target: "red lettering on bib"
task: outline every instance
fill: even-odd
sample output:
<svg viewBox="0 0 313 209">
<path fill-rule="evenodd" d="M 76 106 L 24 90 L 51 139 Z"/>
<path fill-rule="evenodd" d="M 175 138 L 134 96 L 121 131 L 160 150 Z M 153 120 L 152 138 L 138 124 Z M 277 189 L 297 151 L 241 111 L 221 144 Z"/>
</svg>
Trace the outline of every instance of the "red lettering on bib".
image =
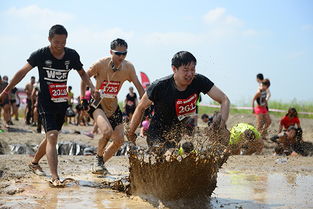
<svg viewBox="0 0 313 209">
<path fill-rule="evenodd" d="M 198 98 L 197 94 L 194 94 L 192 95 L 186 99 L 177 99 L 176 102 L 176 114 L 179 120 L 183 120 L 186 117 L 194 115 L 196 111 L 196 103 Z"/>
<path fill-rule="evenodd" d="M 111 81 L 108 83 L 107 81 L 103 81 L 99 89 L 100 94 L 103 99 L 103 97 L 108 98 L 113 98 L 117 97 L 117 95 L 120 89 L 120 82 L 118 81 Z"/>
<path fill-rule="evenodd" d="M 49 84 L 48 86 L 51 98 L 52 101 L 57 103 L 62 102 L 67 102 L 68 99 L 67 86 L 65 83 L 51 83 L 53 84 Z"/>
</svg>

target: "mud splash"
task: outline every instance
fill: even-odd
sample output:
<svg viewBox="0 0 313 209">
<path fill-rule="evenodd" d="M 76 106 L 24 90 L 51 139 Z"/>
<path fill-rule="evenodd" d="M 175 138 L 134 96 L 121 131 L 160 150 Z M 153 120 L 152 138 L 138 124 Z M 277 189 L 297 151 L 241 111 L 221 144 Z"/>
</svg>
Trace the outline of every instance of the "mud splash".
<svg viewBox="0 0 313 209">
<path fill-rule="evenodd" d="M 208 199 L 216 187 L 218 170 L 227 159 L 229 155 L 225 145 L 220 142 L 228 140 L 228 134 L 224 135 L 220 133 L 211 135 L 209 139 L 207 134 L 198 133 L 195 137 L 189 138 L 195 146 L 195 148 L 192 152 L 185 154 L 181 154 L 178 149 L 174 149 L 170 153 L 160 154 L 157 152 L 148 152 L 142 149 L 136 150 L 131 150 L 129 155 L 130 171 L 130 193 L 141 197 L 150 196 L 154 197 L 162 201 L 168 201 L 188 199 Z M 215 140 L 214 135 L 220 139 L 222 137 L 226 137 L 226 140 Z"/>
</svg>

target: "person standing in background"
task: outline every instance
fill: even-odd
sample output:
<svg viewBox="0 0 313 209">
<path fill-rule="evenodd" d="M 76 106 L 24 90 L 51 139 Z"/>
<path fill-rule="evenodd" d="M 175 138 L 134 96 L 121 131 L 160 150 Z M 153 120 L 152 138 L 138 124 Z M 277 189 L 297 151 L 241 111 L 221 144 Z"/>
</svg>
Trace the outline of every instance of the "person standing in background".
<svg viewBox="0 0 313 209">
<path fill-rule="evenodd" d="M 30 82 L 26 84 L 25 89 L 24 88 L 27 97 L 26 100 L 25 118 L 25 121 L 26 125 L 30 125 L 33 115 L 32 113 L 33 107 L 31 96 L 31 95 L 33 91 L 33 87 L 35 83 L 35 78 L 36 77 L 32 76 Z"/>
<path fill-rule="evenodd" d="M 257 129 L 261 134 L 262 138 L 265 139 L 267 134 L 267 130 L 271 123 L 271 120 L 268 111 L 268 106 L 266 98 L 267 96 L 267 89 L 269 88 L 270 84 L 270 83 L 269 79 L 265 79 L 262 81 L 261 88 L 259 88 L 257 92 L 254 96 L 252 102 L 252 112 L 256 115 L 257 125 Z M 255 102 L 257 102 L 257 106 L 255 106 Z"/>
<path fill-rule="evenodd" d="M 128 120 L 129 122 L 131 119 L 133 114 L 138 103 L 138 101 L 136 93 L 134 91 L 133 87 L 130 87 L 129 89 L 129 93 L 127 94 L 125 99 L 124 104 L 125 113 L 127 114 Z"/>
</svg>

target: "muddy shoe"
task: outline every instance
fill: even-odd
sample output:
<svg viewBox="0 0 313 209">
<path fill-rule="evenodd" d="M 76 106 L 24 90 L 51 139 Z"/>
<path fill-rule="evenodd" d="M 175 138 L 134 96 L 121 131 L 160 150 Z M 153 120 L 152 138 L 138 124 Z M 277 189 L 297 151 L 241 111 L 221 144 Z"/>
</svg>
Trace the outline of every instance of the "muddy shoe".
<svg viewBox="0 0 313 209">
<path fill-rule="evenodd" d="M 65 185 L 64 181 L 60 181 L 60 179 L 58 178 L 54 179 L 51 179 L 49 182 L 49 186 L 55 188 L 61 188 L 65 187 Z"/>
<path fill-rule="evenodd" d="M 104 164 L 103 157 L 96 155 L 96 160 L 97 160 L 96 164 L 92 167 L 92 173 L 95 174 L 101 174 L 105 175 L 109 172 L 108 171 L 105 167 Z"/>
<path fill-rule="evenodd" d="M 94 165 L 92 169 L 92 173 L 95 174 L 107 175 L 109 173 L 105 166 L 103 164 L 102 166 Z"/>
<path fill-rule="evenodd" d="M 34 173 L 37 175 L 41 176 L 45 176 L 46 175 L 39 164 L 37 163 L 38 164 L 31 163 L 28 165 L 29 167 L 33 172 Z"/>
</svg>

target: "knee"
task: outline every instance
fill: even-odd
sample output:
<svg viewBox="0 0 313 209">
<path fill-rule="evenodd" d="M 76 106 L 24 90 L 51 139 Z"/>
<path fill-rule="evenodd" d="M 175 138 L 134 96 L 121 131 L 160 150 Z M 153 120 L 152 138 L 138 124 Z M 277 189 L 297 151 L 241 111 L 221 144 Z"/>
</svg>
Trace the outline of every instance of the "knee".
<svg viewBox="0 0 313 209">
<path fill-rule="evenodd" d="M 124 141 L 124 139 L 122 138 L 120 138 L 113 141 L 113 142 L 116 147 L 121 147 L 123 145 Z"/>
<path fill-rule="evenodd" d="M 58 131 L 49 131 L 48 133 L 47 131 L 46 138 L 47 136 L 47 141 L 51 144 L 56 144 L 57 142 L 58 135 Z"/>
<path fill-rule="evenodd" d="M 105 130 L 101 130 L 101 131 L 103 134 L 103 138 L 105 139 L 109 139 L 113 133 L 113 132 L 112 128 L 109 128 Z"/>
</svg>

